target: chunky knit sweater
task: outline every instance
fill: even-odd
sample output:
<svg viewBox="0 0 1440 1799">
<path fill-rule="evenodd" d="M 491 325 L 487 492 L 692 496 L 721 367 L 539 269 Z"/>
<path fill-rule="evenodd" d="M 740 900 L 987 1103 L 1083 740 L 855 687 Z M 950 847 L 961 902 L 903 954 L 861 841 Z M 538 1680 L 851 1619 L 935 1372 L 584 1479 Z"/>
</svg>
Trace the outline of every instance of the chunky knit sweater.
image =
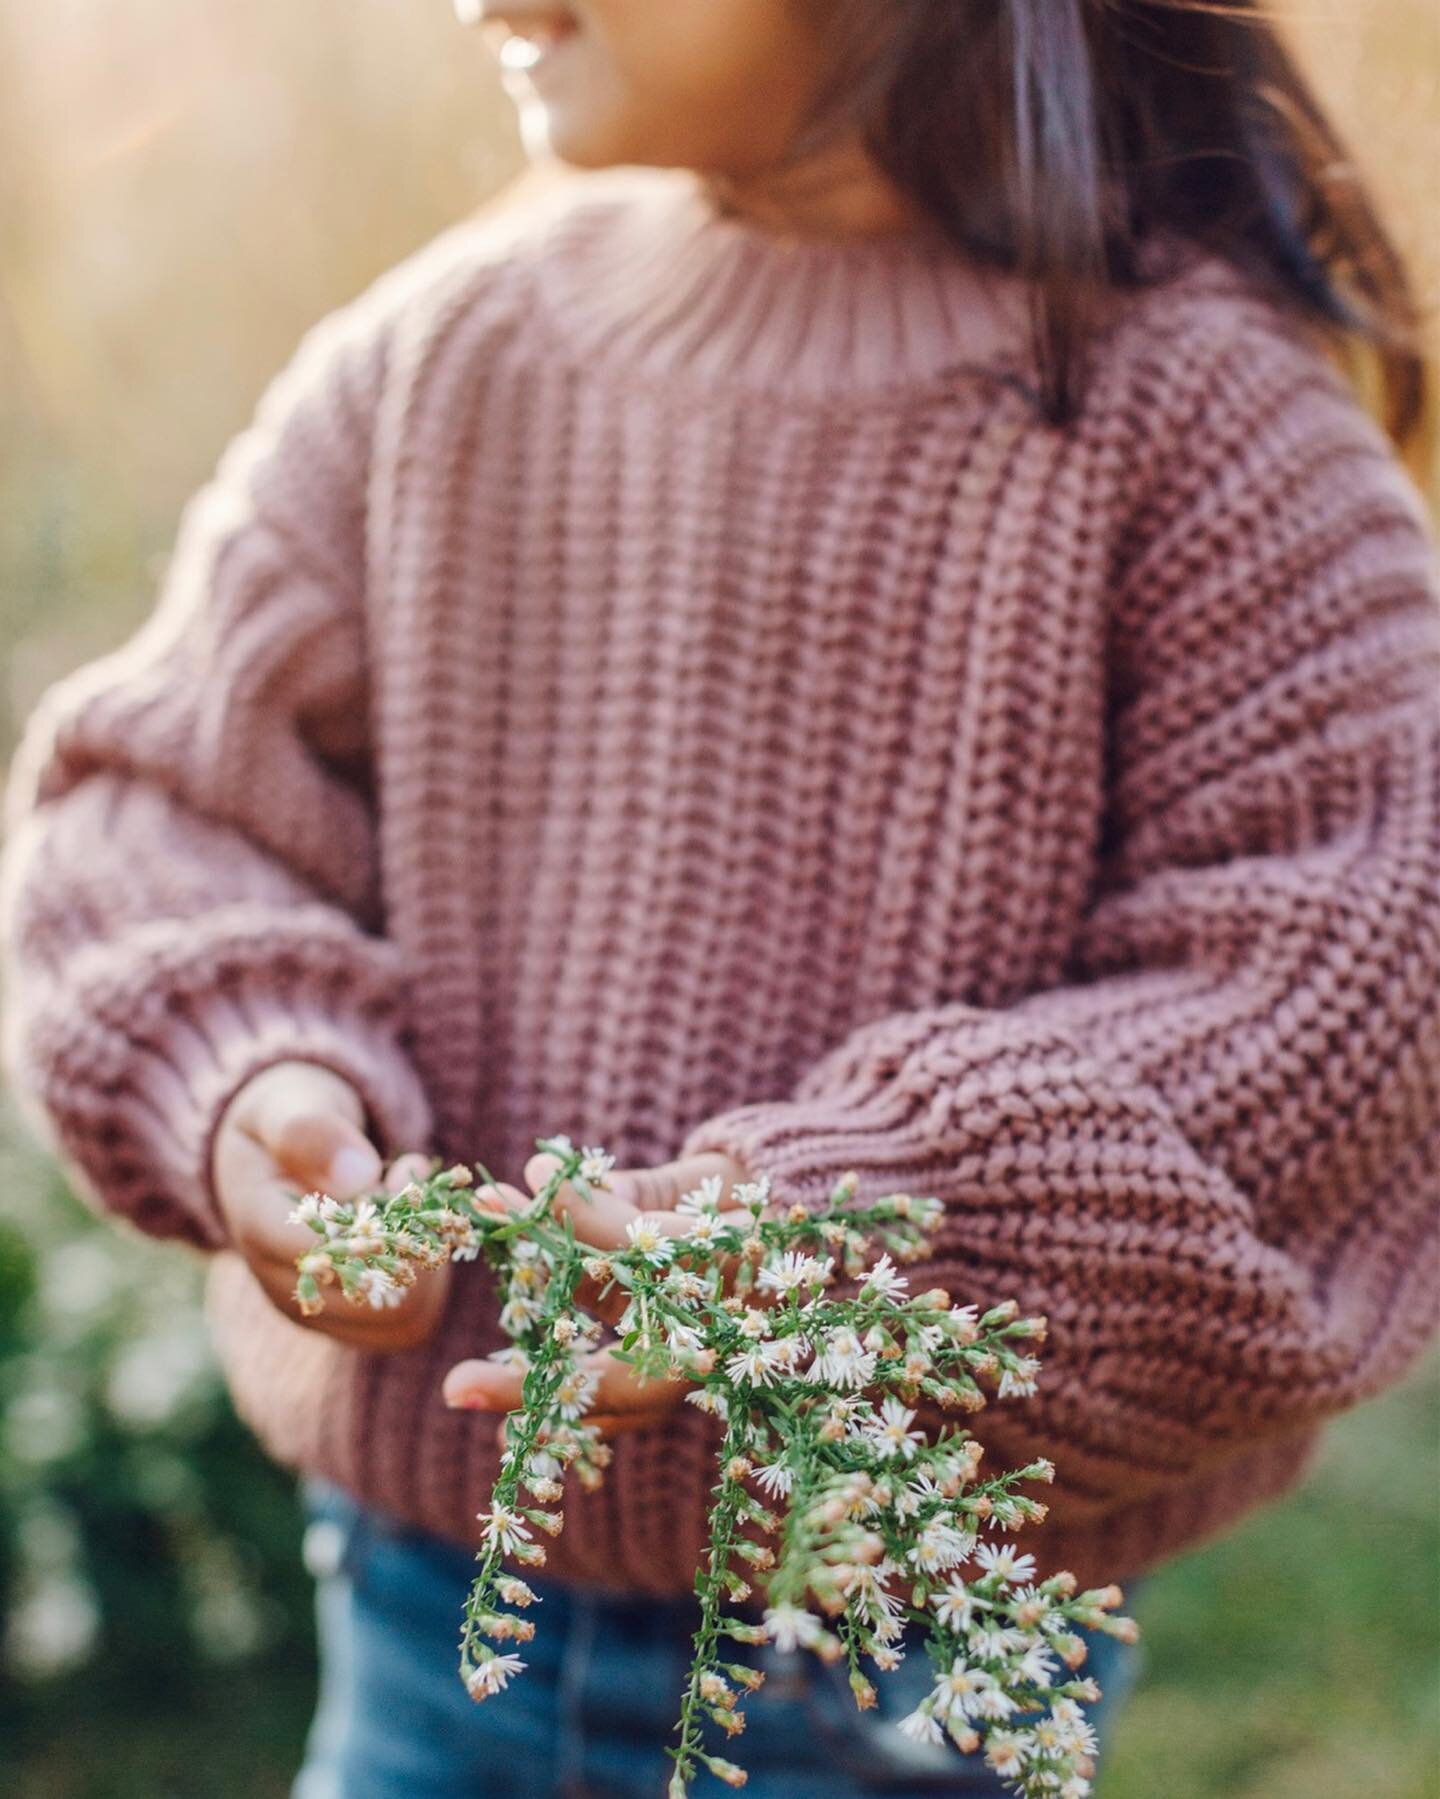
<svg viewBox="0 0 1440 1799">
<path fill-rule="evenodd" d="M 438 1335 L 403 1353 L 365 1353 L 281 1317 L 226 1242 L 207 1171 L 214 1124 L 237 1085 L 281 1057 L 318 1061 L 356 1084 L 381 1147 L 476 1161 L 517 1184 L 537 1136 L 563 1131 L 635 1168 L 718 1147 L 790 1201 L 817 1202 L 852 1167 L 863 1199 L 903 1188 L 946 1206 L 926 1284 L 1049 1315 L 1040 1388 L 977 1421 L 995 1463 L 1045 1452 L 1059 1464 L 1050 1522 L 1026 1534 L 1041 1563 L 1094 1579 L 1138 1572 L 1293 1485 L 1326 1419 L 1397 1379 L 1436 1326 L 1440 1178 L 1440 595 L 1418 495 L 1307 333 L 1238 273 L 1203 257 L 1116 305 L 1096 341 L 1080 416 L 1058 428 L 1034 404 L 1021 294 L 926 236 L 795 238 L 721 211 L 681 170 L 579 176 L 538 210 L 453 227 L 313 329 L 184 515 L 156 608 L 130 641 L 47 691 L 11 767 L 3 871 L 6 1065 L 24 1106 L 92 1204 L 212 1253 L 207 1304 L 238 1408 L 281 1462 L 328 1476 L 398 1519 L 469 1543 L 497 1466 L 494 1418 L 444 1407 L 444 1370 L 501 1342 L 489 1272 L 461 1266 Z M 715 1425 L 686 1405 L 661 1427 L 620 1437 L 604 1488 L 572 1498 L 548 1567 L 561 1578 L 663 1593 L 688 1587 L 701 1545 Z"/>
</svg>

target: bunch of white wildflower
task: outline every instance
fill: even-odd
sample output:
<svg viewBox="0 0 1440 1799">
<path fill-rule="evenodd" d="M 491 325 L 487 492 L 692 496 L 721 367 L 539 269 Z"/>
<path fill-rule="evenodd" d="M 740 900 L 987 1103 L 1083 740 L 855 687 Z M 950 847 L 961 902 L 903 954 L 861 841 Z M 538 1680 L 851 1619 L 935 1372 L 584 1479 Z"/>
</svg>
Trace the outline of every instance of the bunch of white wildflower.
<svg viewBox="0 0 1440 1799">
<path fill-rule="evenodd" d="M 594 1392 L 583 1358 L 600 1343 L 601 1327 L 574 1303 L 582 1276 L 629 1295 L 612 1352 L 643 1377 L 689 1380 L 687 1400 L 718 1420 L 721 1433 L 692 1667 L 679 1712 L 670 1799 L 683 1799 L 700 1767 L 739 1787 L 745 1771 L 704 1747 L 707 1721 L 733 1737 L 744 1727 L 738 1702 L 764 1675 L 726 1656 L 725 1639 L 846 1660 L 858 1707 L 874 1705 L 876 1691 L 862 1663 L 890 1671 L 901 1662 L 908 1625 L 919 1627 L 934 1671 L 933 1688 L 900 1727 L 915 1738 L 976 1751 L 1025 1799 L 1089 1794 L 1096 1742 L 1081 1705 L 1099 1698 L 1097 1683 L 1076 1673 L 1087 1654 L 1079 1627 L 1135 1640 L 1118 1586 L 1081 1591 L 1067 1572 L 1036 1581 L 1036 1564 L 1008 1536 L 1047 1512 L 1019 1486 L 1054 1479 L 1046 1459 L 981 1480 L 982 1445 L 959 1423 L 928 1431 L 918 1420 L 921 1401 L 969 1415 L 985 1406 L 984 1382 L 1003 1396 L 1033 1392 L 1045 1319 L 1022 1316 L 1012 1300 L 983 1311 L 934 1288 L 914 1294 L 896 1265 L 921 1259 L 942 1207 L 900 1192 L 857 1206 L 855 1173 L 843 1174 L 820 1211 L 794 1205 L 775 1217 L 766 1180 L 739 1185 L 724 1204 L 720 1180 L 710 1178 L 679 1202 L 691 1228 L 672 1238 L 637 1220 L 627 1248 L 596 1254 L 550 1208 L 564 1182 L 588 1199 L 615 1159 L 560 1134 L 537 1143 L 560 1160 L 552 1178 L 524 1211 L 492 1214 L 471 1201 L 472 1172 L 460 1165 L 347 1206 L 313 1193 L 295 1211 L 324 1241 L 298 1262 L 301 1306 L 316 1311 L 326 1284 L 377 1304 L 376 1279 L 402 1287 L 419 1267 L 483 1254 L 502 1284 L 502 1323 L 514 1346 L 497 1354 L 524 1369 L 521 1408 L 508 1417 L 500 1473 L 480 1522 L 479 1570 L 465 1606 L 460 1675 L 477 1700 L 500 1691 L 525 1663 L 492 1645 L 531 1640 L 533 1591 L 504 1561 L 539 1567 L 564 1518 L 554 1507 L 572 1470 L 585 1488 L 600 1484 L 611 1451 L 584 1419 Z"/>
</svg>

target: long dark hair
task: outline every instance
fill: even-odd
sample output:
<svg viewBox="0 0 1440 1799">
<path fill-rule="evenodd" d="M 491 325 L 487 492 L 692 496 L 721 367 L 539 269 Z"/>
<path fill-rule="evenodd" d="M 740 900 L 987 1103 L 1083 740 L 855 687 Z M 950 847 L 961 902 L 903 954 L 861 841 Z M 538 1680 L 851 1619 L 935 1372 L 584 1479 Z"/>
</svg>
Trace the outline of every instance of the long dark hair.
<svg viewBox="0 0 1440 1799">
<path fill-rule="evenodd" d="M 1046 411 L 1059 422 L 1072 414 L 1082 382 L 1085 345 L 1105 295 L 1157 277 L 1156 245 L 1180 243 L 1215 250 L 1249 271 L 1327 331 L 1402 446 L 1421 435 L 1428 408 L 1419 311 L 1402 260 L 1332 125 L 1257 0 L 808 0 L 823 7 L 835 57 L 795 151 L 823 142 L 838 124 L 858 125 L 877 164 L 969 255 L 1027 276 L 1034 299 L 1034 341 Z"/>
</svg>

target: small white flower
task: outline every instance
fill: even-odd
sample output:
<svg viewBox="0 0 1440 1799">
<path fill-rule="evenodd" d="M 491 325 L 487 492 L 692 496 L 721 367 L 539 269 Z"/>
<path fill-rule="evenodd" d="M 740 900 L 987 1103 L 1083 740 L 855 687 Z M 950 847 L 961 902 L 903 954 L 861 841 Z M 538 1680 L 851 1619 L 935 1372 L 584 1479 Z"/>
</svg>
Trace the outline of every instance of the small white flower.
<svg viewBox="0 0 1440 1799">
<path fill-rule="evenodd" d="M 969 1666 L 963 1659 L 958 1658 L 953 1661 L 949 1670 L 936 1676 L 934 1691 L 934 1709 L 941 1717 L 948 1718 L 953 1712 L 967 1718 L 973 1714 L 981 1694 L 995 1685 L 993 1677 L 982 1669 Z"/>
<path fill-rule="evenodd" d="M 542 1448 L 534 1448 L 527 1459 L 524 1476 L 527 1485 L 534 1482 L 557 1481 L 563 1479 L 564 1467 L 559 1458 Z"/>
<path fill-rule="evenodd" d="M 861 1417 L 864 1402 L 857 1398 L 840 1395 L 832 1395 L 825 1402 L 825 1416 L 827 1421 L 838 1423 L 847 1424 Z"/>
<path fill-rule="evenodd" d="M 466 1687 L 472 1698 L 479 1700 L 491 1696 L 505 1687 L 509 1679 L 523 1670 L 527 1664 L 515 1654 L 491 1654 L 475 1666 L 466 1679 Z"/>
<path fill-rule="evenodd" d="M 500 1327 L 508 1334 L 517 1335 L 541 1317 L 542 1307 L 534 1298 L 513 1292 L 500 1312 Z"/>
<path fill-rule="evenodd" d="M 682 1303 L 692 1303 L 704 1299 L 710 1292 L 709 1284 L 699 1275 L 692 1271 L 672 1266 L 665 1276 L 663 1282 L 663 1289 Z"/>
<path fill-rule="evenodd" d="M 1003 1660 L 1026 1646 L 1026 1639 L 1023 1633 L 1001 1626 L 973 1628 L 968 1635 L 969 1651 L 974 1658 L 985 1660 Z"/>
<path fill-rule="evenodd" d="M 842 1326 L 830 1332 L 808 1373 L 808 1378 L 842 1387 L 862 1388 L 873 1378 L 876 1364 L 875 1354 L 865 1351 L 853 1328 Z"/>
<path fill-rule="evenodd" d="M 769 1196 L 770 1182 L 768 1177 L 762 1175 L 755 1181 L 737 1183 L 733 1189 L 733 1197 L 737 1206 L 745 1208 L 756 1216 L 762 1211 Z"/>
<path fill-rule="evenodd" d="M 798 1647 L 808 1647 L 817 1642 L 822 1634 L 821 1621 L 810 1612 L 788 1603 L 764 1610 L 763 1619 L 771 1642 L 780 1652 L 792 1652 Z"/>
<path fill-rule="evenodd" d="M 781 1293 L 794 1291 L 800 1288 L 822 1285 L 834 1265 L 830 1257 L 821 1259 L 792 1250 L 761 1266 L 757 1276 L 757 1285 L 763 1290 Z"/>
<path fill-rule="evenodd" d="M 909 1554 L 909 1559 L 921 1571 L 929 1573 L 942 1572 L 966 1559 L 971 1539 L 946 1522 L 942 1516 L 928 1521 L 921 1529 Z"/>
<path fill-rule="evenodd" d="M 755 1475 L 756 1482 L 771 1498 L 780 1498 L 789 1494 L 793 1486 L 793 1470 L 782 1462 L 774 1462 L 758 1468 Z"/>
<path fill-rule="evenodd" d="M 375 1310 L 394 1307 L 400 1304 L 404 1296 L 404 1289 L 385 1271 L 373 1268 L 365 1268 L 358 1277 L 357 1289 Z"/>
<path fill-rule="evenodd" d="M 1037 1391 L 1036 1375 L 1041 1365 L 1038 1359 L 1031 1357 L 1020 1357 L 1017 1369 L 1003 1369 L 997 1389 L 997 1396 L 1001 1398 L 1012 1396 L 1029 1396 Z"/>
<path fill-rule="evenodd" d="M 512 1553 L 518 1544 L 530 1540 L 532 1533 L 520 1514 L 498 1503 L 491 1513 L 478 1513 L 477 1518 L 485 1527 L 484 1535 L 487 1542 L 498 1545 L 503 1553 Z"/>
<path fill-rule="evenodd" d="M 632 1250 L 651 1266 L 663 1267 L 670 1259 L 671 1246 L 670 1240 L 650 1218 L 643 1215 L 627 1224 L 626 1233 Z"/>
<path fill-rule="evenodd" d="M 943 1335 L 964 1341 L 970 1341 L 978 1324 L 979 1313 L 976 1304 L 952 1307 L 935 1321 Z"/>
<path fill-rule="evenodd" d="M 793 1371 L 801 1359 L 808 1353 L 809 1345 L 803 1335 L 795 1333 L 775 1340 L 769 1345 L 775 1365 L 788 1371 Z"/>
<path fill-rule="evenodd" d="M 686 1393 L 685 1401 L 693 1404 L 701 1411 L 718 1417 L 723 1420 L 728 1418 L 728 1400 L 722 1391 L 709 1387 L 697 1387 Z"/>
<path fill-rule="evenodd" d="M 1032 1580 L 1037 1566 L 1033 1556 L 1018 1554 L 1014 1543 L 1002 1542 L 997 1544 L 981 1543 L 976 1551 L 976 1558 L 987 1574 L 997 1575 L 1008 1584 Z"/>
<path fill-rule="evenodd" d="M 887 1397 L 882 1404 L 880 1418 L 871 1421 L 866 1431 L 867 1438 L 880 1456 L 888 1458 L 898 1455 L 907 1460 L 913 1458 L 918 1447 L 924 1446 L 925 1439 L 922 1432 L 912 1432 L 908 1428 L 915 1416 L 914 1411 L 906 1408 L 895 1397 Z"/>
<path fill-rule="evenodd" d="M 989 1732 L 986 1740 L 985 1759 L 993 1769 L 1004 1777 L 1014 1777 L 1022 1771 L 1033 1747 L 1028 1733 L 997 1728 Z"/>
<path fill-rule="evenodd" d="M 577 1421 L 591 1407 L 599 1379 L 599 1371 L 572 1366 L 563 1377 L 556 1390 L 554 1404 L 562 1419 L 572 1422 Z"/>
<path fill-rule="evenodd" d="M 615 1163 L 615 1157 L 597 1147 L 584 1146 L 578 1172 L 588 1182 L 599 1185 Z"/>
<path fill-rule="evenodd" d="M 321 1223 L 321 1197 L 318 1193 L 312 1192 L 303 1197 L 299 1203 L 289 1213 L 288 1222 L 312 1227 Z"/>
<path fill-rule="evenodd" d="M 1095 1755 L 1098 1745 L 1096 1734 L 1076 1701 L 1062 1698 L 1053 1702 L 1052 1716 L 1058 1731 L 1062 1752 L 1072 1754 Z"/>
<path fill-rule="evenodd" d="M 923 1743 L 942 1743 L 945 1739 L 938 1723 L 929 1710 L 923 1705 L 899 1720 L 896 1728 L 909 1739 Z"/>
<path fill-rule="evenodd" d="M 1010 1695 L 997 1685 L 986 1688 L 977 1695 L 970 1715 L 994 1722 L 1002 1721 L 1011 1716 L 1019 1709 L 1017 1703 Z"/>
<path fill-rule="evenodd" d="M 869 1272 L 861 1289 L 861 1297 L 876 1296 L 892 1299 L 898 1294 L 905 1294 L 909 1285 L 907 1279 L 896 1271 L 890 1256 L 887 1251 Z"/>
<path fill-rule="evenodd" d="M 759 1342 L 730 1356 L 725 1364 L 727 1373 L 733 1382 L 746 1381 L 754 1385 L 768 1385 L 774 1382 L 778 1366 L 775 1352 L 778 1346 L 772 1342 Z"/>
<path fill-rule="evenodd" d="M 1027 1682 L 1040 1688 L 1048 1688 L 1052 1683 L 1057 1665 L 1043 1643 L 1035 1643 L 1027 1651 L 1018 1665 L 1017 1673 Z"/>
<path fill-rule="evenodd" d="M 682 1196 L 676 1203 L 675 1209 L 680 1213 L 691 1215 L 713 1214 L 718 1211 L 724 1189 L 724 1177 L 717 1175 L 703 1177 L 698 1186 Z"/>
<path fill-rule="evenodd" d="M 958 1579 L 952 1579 L 944 1589 L 931 1595 L 931 1602 L 942 1625 L 948 1629 L 961 1630 L 968 1628 L 974 1615 L 975 1601 L 967 1587 Z"/>
<path fill-rule="evenodd" d="M 693 1327 L 671 1320 L 666 1327 L 666 1346 L 673 1355 L 690 1354 L 698 1353 L 704 1346 L 703 1335 Z"/>
</svg>

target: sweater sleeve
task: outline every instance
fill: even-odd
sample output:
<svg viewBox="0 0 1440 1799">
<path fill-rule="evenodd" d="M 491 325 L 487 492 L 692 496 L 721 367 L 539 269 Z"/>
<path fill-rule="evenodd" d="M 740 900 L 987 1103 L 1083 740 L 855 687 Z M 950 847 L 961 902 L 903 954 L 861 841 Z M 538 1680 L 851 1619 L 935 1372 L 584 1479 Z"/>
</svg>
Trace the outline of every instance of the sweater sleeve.
<svg viewBox="0 0 1440 1799">
<path fill-rule="evenodd" d="M 229 1097 L 263 1066 L 291 1057 L 327 1065 L 358 1087 L 382 1150 L 423 1148 L 431 1120 L 426 1095 L 406 1053 L 403 960 L 381 933 L 376 831 L 368 780 L 368 688 L 362 608 L 368 434 L 387 354 L 374 297 L 399 285 L 383 283 L 312 328 L 182 515 L 155 609 L 127 643 L 51 686 L 29 719 L 8 777 L 0 897 L 5 986 L 3 1065 L 27 1121 L 59 1156 L 84 1199 L 151 1232 L 215 1249 L 225 1240 L 210 1178 L 211 1137 Z"/>
<path fill-rule="evenodd" d="M 873 1018 L 834 1044 L 782 1099 L 743 1105 L 695 1125 L 681 1150 L 725 1149 L 788 1201 L 819 1203 L 843 1169 L 859 1171 L 861 1198 L 898 1190 L 941 1197 L 946 1207 L 933 1261 L 916 1279 L 986 1303 L 1008 1296 L 1051 1319 L 1035 1395 L 997 1407 L 985 1440 L 1056 1456 L 1056 1504 L 1074 1521 L 1183 1484 L 1261 1438 L 1305 1431 L 1398 1378 L 1436 1327 L 1440 1291 L 1440 595 L 1419 497 L 1378 434 L 1313 348 L 1277 336 L 1245 332 L 1209 369 L 1178 455 L 1143 487 L 1110 590 L 1108 784 L 1097 876 L 1062 984 L 994 1010 L 957 1002 Z"/>
</svg>

